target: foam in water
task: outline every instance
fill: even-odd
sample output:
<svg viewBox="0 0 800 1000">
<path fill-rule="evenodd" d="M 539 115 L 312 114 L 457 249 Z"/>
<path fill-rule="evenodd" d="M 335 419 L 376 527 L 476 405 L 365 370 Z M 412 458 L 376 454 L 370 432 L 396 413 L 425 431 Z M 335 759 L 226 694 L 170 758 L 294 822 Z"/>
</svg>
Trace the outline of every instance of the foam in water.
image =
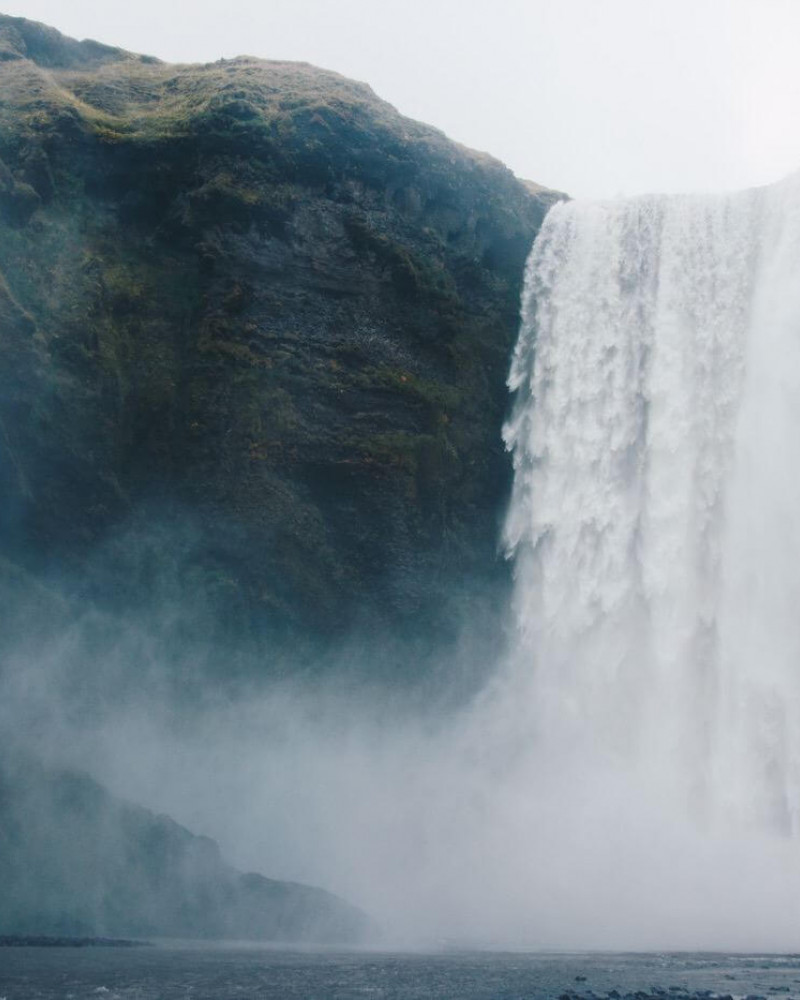
<svg viewBox="0 0 800 1000">
<path fill-rule="evenodd" d="M 799 174 L 770 188 L 717 197 L 648 197 L 611 203 L 562 203 L 550 211 L 528 261 L 522 326 L 509 381 L 517 400 L 504 437 L 514 457 L 515 481 L 504 541 L 516 560 L 515 612 L 520 632 L 517 670 L 525 682 L 532 738 L 556 765 L 594 771 L 600 764 L 699 827 L 800 833 L 800 215 Z"/>
</svg>

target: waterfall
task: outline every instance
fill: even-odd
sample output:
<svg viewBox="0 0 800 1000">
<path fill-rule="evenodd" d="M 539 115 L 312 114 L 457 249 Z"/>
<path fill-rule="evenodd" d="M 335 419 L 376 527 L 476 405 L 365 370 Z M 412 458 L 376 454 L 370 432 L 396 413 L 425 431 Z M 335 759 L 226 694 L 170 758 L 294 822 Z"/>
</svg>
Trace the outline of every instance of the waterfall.
<svg viewBox="0 0 800 1000">
<path fill-rule="evenodd" d="M 549 212 L 527 263 L 521 330 L 508 381 L 516 400 L 504 437 L 514 459 L 515 479 L 503 540 L 515 563 L 515 612 L 519 635 L 516 660 L 532 738 L 546 760 L 584 772 L 616 773 L 700 826 L 800 833 L 800 179 L 799 174 L 771 187 L 722 196 L 655 196 L 611 203 L 560 203 Z"/>
</svg>

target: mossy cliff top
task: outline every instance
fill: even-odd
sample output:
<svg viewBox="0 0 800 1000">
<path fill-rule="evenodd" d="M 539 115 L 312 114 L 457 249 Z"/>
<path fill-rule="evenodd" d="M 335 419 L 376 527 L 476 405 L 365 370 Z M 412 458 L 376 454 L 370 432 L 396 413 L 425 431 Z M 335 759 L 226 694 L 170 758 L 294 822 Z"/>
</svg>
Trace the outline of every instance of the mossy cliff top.
<svg viewBox="0 0 800 1000">
<path fill-rule="evenodd" d="M 337 638 L 350 633 L 453 636 L 461 611 L 497 604 L 508 572 L 496 556 L 496 536 L 511 472 L 499 438 L 525 257 L 553 194 L 520 182 L 498 161 L 453 143 L 437 130 L 402 117 L 364 85 L 307 65 L 239 58 L 201 66 L 173 66 L 91 42 L 76 42 L 23 19 L 0 16 L 0 426 L 2 553 L 27 571 L 68 580 L 74 592 L 113 608 L 168 607 L 186 629 L 263 639 Z"/>
</svg>

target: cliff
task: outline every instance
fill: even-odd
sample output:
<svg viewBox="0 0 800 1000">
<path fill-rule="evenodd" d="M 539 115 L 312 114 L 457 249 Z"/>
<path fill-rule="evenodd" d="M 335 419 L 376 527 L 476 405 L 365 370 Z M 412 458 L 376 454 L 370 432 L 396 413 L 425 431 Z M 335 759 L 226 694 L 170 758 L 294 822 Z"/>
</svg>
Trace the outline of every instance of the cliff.
<svg viewBox="0 0 800 1000">
<path fill-rule="evenodd" d="M 357 909 L 322 889 L 238 872 L 223 861 L 215 841 L 194 835 L 171 819 L 117 799 L 83 773 L 46 768 L 26 756 L 16 756 L 4 747 L 0 768 L 0 933 L 22 934 L 154 936 L 354 944 L 371 930 L 367 917 Z"/>
<path fill-rule="evenodd" d="M 500 437 L 525 257 L 553 194 L 519 181 L 501 164 L 399 114 L 364 85 L 307 65 L 242 58 L 200 66 L 174 66 L 90 42 L 75 42 L 31 21 L 2 16 L 0 24 L 0 553 L 16 572 L 68 582 L 73 597 L 112 609 L 180 607 L 181 628 L 205 639 L 327 643 L 356 632 L 377 638 L 410 633 L 446 641 L 466 607 L 474 618 L 496 606 L 508 572 L 496 554 L 497 528 L 511 478 Z"/>
</svg>

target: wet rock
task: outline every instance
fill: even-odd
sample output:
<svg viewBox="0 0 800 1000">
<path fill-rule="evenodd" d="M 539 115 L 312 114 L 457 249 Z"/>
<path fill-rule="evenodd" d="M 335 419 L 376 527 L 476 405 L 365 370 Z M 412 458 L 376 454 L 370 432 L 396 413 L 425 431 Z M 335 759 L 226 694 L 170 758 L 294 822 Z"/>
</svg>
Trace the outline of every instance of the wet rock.
<svg viewBox="0 0 800 1000">
<path fill-rule="evenodd" d="M 77 43 L 24 19 L 0 17 L 11 58 L 0 62 L 0 274 L 33 326 L 30 389 L 19 407 L 0 391 L 1 464 L 19 470 L 13 529 L 0 524 L 0 555 L 80 578 L 84 594 L 107 608 L 136 606 L 156 614 L 169 602 L 186 610 L 177 630 L 207 639 L 236 637 L 271 649 L 340 644 L 353 632 L 382 639 L 372 668 L 411 672 L 434 641 L 454 640 L 462 622 L 477 621 L 476 643 L 505 602 L 510 570 L 496 550 L 497 529 L 509 488 L 512 468 L 499 436 L 507 405 L 506 373 L 516 333 L 524 261 L 553 194 L 522 184 L 498 161 L 458 146 L 430 127 L 405 119 L 364 85 L 306 65 L 242 59 L 178 68 L 91 43 Z M 413 632 L 416 655 L 392 656 L 392 640 Z M 0 355 L 14 334 L 0 326 Z M 261 655 L 260 670 L 279 658 Z"/>
</svg>

